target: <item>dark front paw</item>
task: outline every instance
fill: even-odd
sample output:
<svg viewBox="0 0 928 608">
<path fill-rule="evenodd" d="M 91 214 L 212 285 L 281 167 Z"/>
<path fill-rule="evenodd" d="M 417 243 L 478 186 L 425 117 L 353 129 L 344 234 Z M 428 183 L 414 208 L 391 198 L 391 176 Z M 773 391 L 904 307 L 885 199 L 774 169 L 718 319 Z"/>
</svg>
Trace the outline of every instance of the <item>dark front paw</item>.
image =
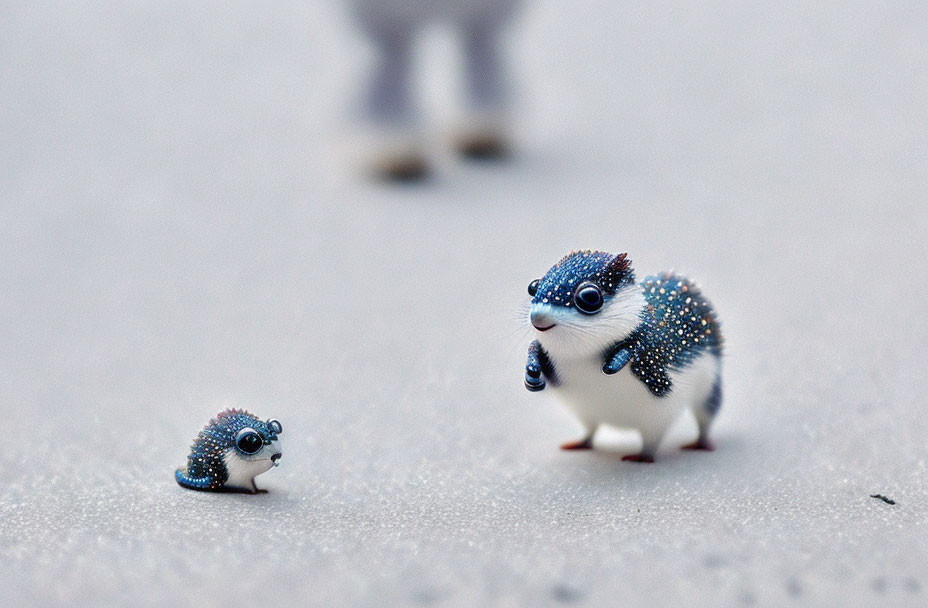
<svg viewBox="0 0 928 608">
<path fill-rule="evenodd" d="M 532 368 L 527 368 L 525 375 L 525 386 L 529 391 L 536 392 L 544 389 L 546 384 L 544 379 L 542 378 L 540 369 Z"/>
<path fill-rule="evenodd" d="M 539 381 L 535 381 L 533 382 L 526 379 L 525 383 L 525 387 L 530 391 L 535 392 L 540 391 L 544 389 L 546 385 L 543 380 Z"/>
</svg>

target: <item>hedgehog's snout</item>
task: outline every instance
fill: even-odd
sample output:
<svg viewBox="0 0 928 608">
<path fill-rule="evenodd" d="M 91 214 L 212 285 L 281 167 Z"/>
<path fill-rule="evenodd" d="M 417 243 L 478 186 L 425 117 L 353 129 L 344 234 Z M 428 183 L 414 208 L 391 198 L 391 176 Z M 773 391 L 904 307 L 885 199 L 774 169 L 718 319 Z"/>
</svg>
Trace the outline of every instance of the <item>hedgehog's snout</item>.
<svg viewBox="0 0 928 608">
<path fill-rule="evenodd" d="M 537 308 L 533 308 L 530 313 L 530 321 L 536 330 L 544 332 L 555 326 L 556 324 L 552 316 L 542 309 Z"/>
</svg>

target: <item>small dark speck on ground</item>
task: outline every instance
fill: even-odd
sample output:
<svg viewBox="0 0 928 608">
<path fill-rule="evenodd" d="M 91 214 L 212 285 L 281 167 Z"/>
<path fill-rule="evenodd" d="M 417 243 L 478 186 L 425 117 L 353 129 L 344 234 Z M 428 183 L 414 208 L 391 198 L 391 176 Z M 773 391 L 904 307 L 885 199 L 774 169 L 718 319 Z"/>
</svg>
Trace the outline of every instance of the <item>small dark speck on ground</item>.
<svg viewBox="0 0 928 608">
<path fill-rule="evenodd" d="M 574 603 L 582 600 L 586 595 L 580 590 L 568 585 L 558 584 L 552 588 L 552 595 L 556 601 L 563 603 Z"/>
<path fill-rule="evenodd" d="M 895 501 L 881 494 L 874 494 L 869 497 L 879 499 L 886 503 L 891 505 L 895 505 L 896 503 Z"/>
<path fill-rule="evenodd" d="M 907 591 L 914 594 L 920 592 L 921 588 L 921 584 L 913 577 L 909 577 L 904 580 L 903 585 L 906 590 Z"/>
<path fill-rule="evenodd" d="M 793 598 L 797 598 L 801 597 L 803 591 L 799 580 L 795 578 L 792 578 L 787 581 L 786 589 L 789 596 Z"/>
<path fill-rule="evenodd" d="M 888 582 L 886 578 L 882 577 L 878 577 L 871 581 L 871 588 L 877 593 L 881 594 L 885 593 L 888 587 Z"/>
</svg>

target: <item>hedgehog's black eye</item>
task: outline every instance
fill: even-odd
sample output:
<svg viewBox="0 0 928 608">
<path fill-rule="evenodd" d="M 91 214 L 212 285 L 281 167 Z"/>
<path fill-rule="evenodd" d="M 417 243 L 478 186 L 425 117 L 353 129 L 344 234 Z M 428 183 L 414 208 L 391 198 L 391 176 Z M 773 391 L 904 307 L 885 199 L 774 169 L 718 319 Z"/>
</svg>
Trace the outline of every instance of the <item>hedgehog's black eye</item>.
<svg viewBox="0 0 928 608">
<path fill-rule="evenodd" d="M 574 302 L 578 310 L 585 314 L 595 314 L 602 308 L 604 300 L 601 289 L 596 285 L 590 282 L 584 282 L 577 286 L 574 296 Z"/>
<path fill-rule="evenodd" d="M 540 280 L 536 279 L 531 282 L 528 286 L 528 291 L 529 295 L 533 297 L 536 295 L 540 281 Z"/>
<path fill-rule="evenodd" d="M 269 419 L 267 423 L 268 428 L 274 433 L 278 434 L 282 433 L 282 426 L 278 419 Z"/>
<path fill-rule="evenodd" d="M 259 434 L 254 429 L 246 428 L 241 430 L 236 434 L 235 445 L 239 451 L 245 454 L 250 455 L 257 453 L 263 447 L 263 441 Z"/>
</svg>

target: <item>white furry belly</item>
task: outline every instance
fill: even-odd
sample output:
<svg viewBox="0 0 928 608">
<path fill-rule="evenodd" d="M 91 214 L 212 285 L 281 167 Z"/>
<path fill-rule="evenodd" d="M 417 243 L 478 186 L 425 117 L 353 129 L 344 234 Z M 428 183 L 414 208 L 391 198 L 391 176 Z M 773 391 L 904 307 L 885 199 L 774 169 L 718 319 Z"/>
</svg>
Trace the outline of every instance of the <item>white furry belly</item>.
<svg viewBox="0 0 928 608">
<path fill-rule="evenodd" d="M 253 460 L 242 458 L 235 453 L 234 449 L 230 449 L 223 456 L 223 460 L 227 470 L 228 476 L 224 486 L 231 489 L 240 489 L 255 492 L 257 488 L 254 481 L 255 477 L 269 470 L 273 466 L 273 462 L 268 458 Z"/>
<path fill-rule="evenodd" d="M 561 384 L 552 390 L 563 401 L 568 409 L 586 426 L 590 428 L 603 424 L 646 432 L 652 427 L 666 427 L 687 407 L 701 406 L 708 396 L 719 371 L 720 362 L 718 358 L 707 353 L 700 356 L 684 369 L 670 371 L 672 390 L 663 397 L 657 397 L 650 392 L 642 381 L 635 376 L 628 365 L 616 374 L 608 375 L 602 372 L 602 361 L 597 357 L 571 361 L 558 361 L 557 370 Z"/>
</svg>

